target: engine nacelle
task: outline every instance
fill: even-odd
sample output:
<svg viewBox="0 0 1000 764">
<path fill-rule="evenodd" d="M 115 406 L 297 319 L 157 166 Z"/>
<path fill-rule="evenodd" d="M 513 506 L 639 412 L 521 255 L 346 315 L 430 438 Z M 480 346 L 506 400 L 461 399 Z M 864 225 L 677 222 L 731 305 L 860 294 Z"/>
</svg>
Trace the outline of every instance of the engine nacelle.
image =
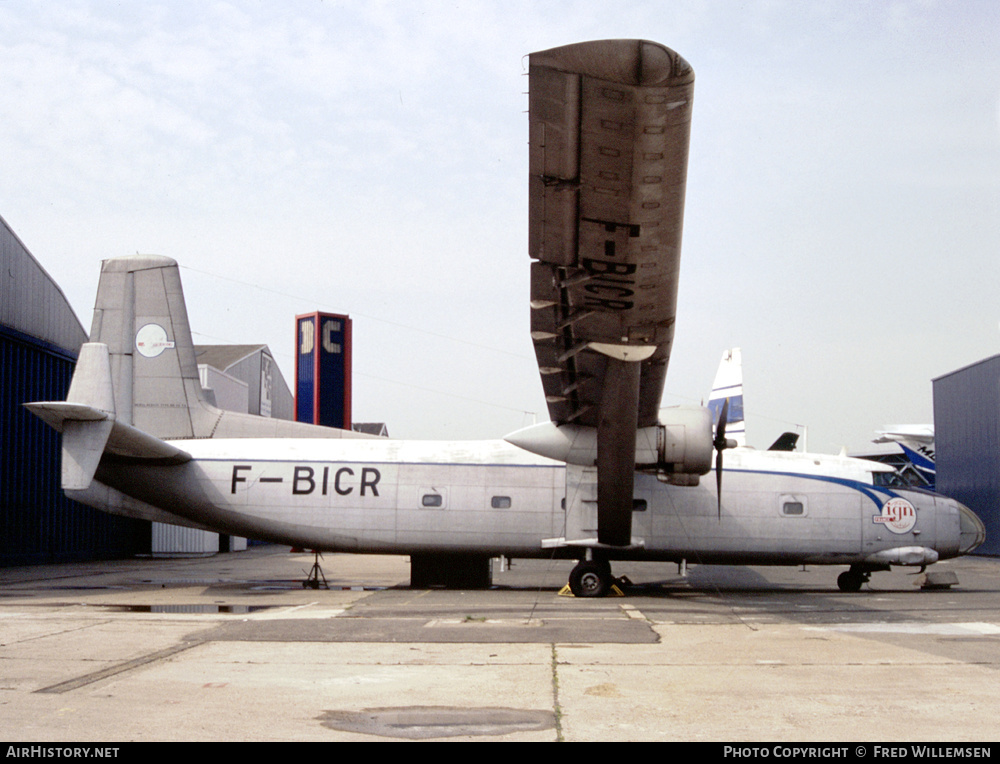
<svg viewBox="0 0 1000 764">
<path fill-rule="evenodd" d="M 697 476 L 708 473 L 712 465 L 713 437 L 711 412 L 705 407 L 682 406 L 661 411 L 661 422 L 657 425 L 638 429 L 636 433 L 636 468 L 640 470 L 654 470 L 660 473 Z M 597 428 L 577 425 L 558 425 L 548 422 L 515 431 L 504 438 L 507 442 L 541 456 L 580 466 L 595 466 L 597 457 Z"/>
<path fill-rule="evenodd" d="M 703 475 L 709 472 L 712 466 L 713 440 L 713 419 L 710 410 L 701 406 L 682 406 L 661 410 L 660 415 L 661 422 L 656 427 L 644 428 L 637 433 L 638 438 L 652 429 L 657 435 L 655 461 L 646 462 L 641 458 L 648 450 L 641 451 L 637 447 L 636 460 L 638 469 L 655 469 L 661 472 L 689 475 Z"/>
</svg>

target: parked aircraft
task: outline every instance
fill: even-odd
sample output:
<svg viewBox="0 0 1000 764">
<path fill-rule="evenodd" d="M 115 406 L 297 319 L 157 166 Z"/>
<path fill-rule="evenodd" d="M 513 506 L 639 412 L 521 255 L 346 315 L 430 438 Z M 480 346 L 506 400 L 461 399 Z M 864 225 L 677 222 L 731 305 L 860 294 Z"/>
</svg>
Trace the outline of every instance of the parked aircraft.
<svg viewBox="0 0 1000 764">
<path fill-rule="evenodd" d="M 728 405 L 726 431 L 727 438 L 733 439 L 738 447 L 746 446 L 746 436 L 743 391 L 742 356 L 740 348 L 731 348 L 724 351 L 720 362 L 709 398 L 708 407 L 712 413 L 714 426 L 718 425 L 724 403 Z M 799 437 L 796 432 L 784 432 L 774 441 L 768 450 L 773 451 L 794 451 Z"/>
<path fill-rule="evenodd" d="M 746 437 L 743 402 L 743 382 L 741 352 L 741 348 L 730 348 L 724 352 L 714 380 L 708 403 L 709 408 L 713 416 L 713 425 L 718 423 L 723 405 L 728 401 L 726 433 L 728 437 L 734 440 L 738 446 L 746 446 Z"/>
<path fill-rule="evenodd" d="M 723 403 L 715 433 L 707 407 L 659 408 L 673 335 L 693 80 L 691 66 L 674 51 L 648 41 L 613 40 L 577 44 L 533 54 L 529 57 L 531 331 L 552 422 L 515 432 L 502 441 L 448 443 L 402 441 L 218 410 L 202 394 L 177 264 L 165 257 L 137 256 L 103 262 L 90 341 L 83 346 L 66 402 L 28 403 L 29 409 L 63 433 L 62 485 L 69 496 L 105 511 L 327 551 L 410 554 L 413 583 L 488 584 L 490 557 L 555 557 L 579 560 L 569 581 L 578 596 L 599 596 L 610 590 L 613 560 L 663 560 L 737 564 L 830 564 L 850 566 L 838 581 L 841 589 L 858 590 L 871 573 L 894 564 L 923 566 L 970 551 L 983 540 L 983 525 L 966 507 L 938 495 L 878 485 L 876 464 L 829 470 L 823 460 L 794 453 L 736 449 L 726 433 L 729 404 Z"/>
<path fill-rule="evenodd" d="M 933 489 L 936 482 L 935 430 L 933 425 L 890 425 L 884 430 L 877 433 L 879 437 L 873 440 L 874 443 L 896 443 L 906 458 L 929 488 Z"/>
</svg>

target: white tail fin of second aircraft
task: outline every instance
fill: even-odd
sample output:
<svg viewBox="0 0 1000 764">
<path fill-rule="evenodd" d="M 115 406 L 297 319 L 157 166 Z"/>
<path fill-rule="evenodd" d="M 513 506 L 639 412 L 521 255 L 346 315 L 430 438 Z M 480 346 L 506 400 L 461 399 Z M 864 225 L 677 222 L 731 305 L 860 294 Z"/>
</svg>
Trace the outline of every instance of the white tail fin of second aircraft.
<svg viewBox="0 0 1000 764">
<path fill-rule="evenodd" d="M 726 428 L 726 437 L 735 440 L 739 446 L 746 446 L 746 440 L 743 403 L 743 387 L 741 353 L 740 347 L 724 351 L 713 385 L 708 404 L 713 416 L 713 421 L 717 424 L 725 399 L 729 400 Z"/>
</svg>

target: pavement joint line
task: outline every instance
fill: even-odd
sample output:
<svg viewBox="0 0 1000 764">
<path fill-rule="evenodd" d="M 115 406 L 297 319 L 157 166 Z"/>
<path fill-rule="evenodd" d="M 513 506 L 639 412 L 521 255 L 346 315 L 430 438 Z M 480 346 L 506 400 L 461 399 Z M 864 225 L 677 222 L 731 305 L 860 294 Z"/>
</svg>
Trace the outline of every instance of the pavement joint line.
<svg viewBox="0 0 1000 764">
<path fill-rule="evenodd" d="M 558 655 L 556 643 L 551 643 L 551 674 L 553 701 L 553 711 L 555 722 L 556 742 L 562 742 L 565 740 L 562 727 L 562 709 L 559 696 L 559 688 Z"/>
<path fill-rule="evenodd" d="M 640 609 L 632 605 L 621 603 L 621 608 L 629 619 L 646 621 L 647 619 Z"/>
<path fill-rule="evenodd" d="M 68 692 L 96 682 L 170 657 L 205 643 L 201 640 L 189 641 L 96 671 L 79 677 L 33 691 L 37 693 L 47 693 L 58 694 Z"/>
</svg>

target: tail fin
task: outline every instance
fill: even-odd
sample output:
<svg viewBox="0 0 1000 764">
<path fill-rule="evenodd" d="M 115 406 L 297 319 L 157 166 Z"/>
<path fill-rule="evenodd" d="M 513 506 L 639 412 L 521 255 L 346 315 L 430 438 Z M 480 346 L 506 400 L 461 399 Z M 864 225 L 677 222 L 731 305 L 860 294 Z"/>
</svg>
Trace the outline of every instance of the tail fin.
<svg viewBox="0 0 1000 764">
<path fill-rule="evenodd" d="M 220 413 L 203 399 L 177 262 L 169 258 L 156 256 L 134 256 L 103 261 L 91 333 L 91 342 L 104 344 L 108 347 L 117 420 L 159 438 L 166 439 L 209 437 Z"/>
<path fill-rule="evenodd" d="M 286 437 L 302 438 L 375 437 L 360 433 L 217 409 L 202 391 L 177 261 L 167 257 L 143 255 L 104 260 L 99 282 L 90 341 L 105 347 L 111 392 L 103 380 L 98 387 L 81 381 L 79 401 L 98 410 L 110 406 L 117 426 L 128 425 L 134 440 L 136 432 L 152 437 L 150 441 L 178 440 L 196 438 L 263 438 Z M 78 366 L 72 386 L 77 387 L 77 375 L 97 373 Z M 142 447 L 148 451 L 154 445 L 151 441 Z M 112 433 L 109 451 L 116 440 Z"/>
<path fill-rule="evenodd" d="M 83 344 L 66 401 L 28 403 L 24 405 L 63 435 L 62 488 L 72 491 L 87 491 L 105 454 L 135 460 L 155 460 L 161 464 L 182 464 L 192 458 L 185 450 L 164 441 L 198 438 L 350 437 L 369 438 L 377 436 L 221 410 L 209 403 L 202 392 L 177 263 L 168 257 L 138 256 L 104 261 L 96 301 L 90 343 Z"/>
<path fill-rule="evenodd" d="M 743 388 L 741 354 L 741 348 L 733 348 L 724 352 L 713 384 L 707 407 L 712 411 L 713 421 L 717 424 L 724 400 L 729 399 L 729 406 L 727 414 L 726 437 L 735 440 L 739 446 L 746 446 L 746 440 L 743 401 Z"/>
</svg>

